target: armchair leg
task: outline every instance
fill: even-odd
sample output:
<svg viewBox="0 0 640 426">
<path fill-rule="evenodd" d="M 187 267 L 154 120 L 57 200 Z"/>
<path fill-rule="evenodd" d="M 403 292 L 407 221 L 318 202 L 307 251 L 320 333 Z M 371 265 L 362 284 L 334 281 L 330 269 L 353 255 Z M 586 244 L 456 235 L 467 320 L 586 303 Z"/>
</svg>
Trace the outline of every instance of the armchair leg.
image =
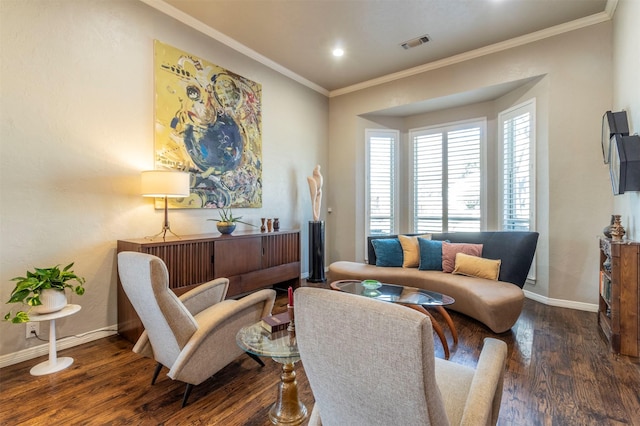
<svg viewBox="0 0 640 426">
<path fill-rule="evenodd" d="M 187 384 L 183 398 L 182 404 L 182 408 L 184 408 L 186 405 L 190 394 L 193 388 L 193 385 L 191 384 Z"/>
<path fill-rule="evenodd" d="M 262 367 L 266 366 L 265 365 L 263 361 L 256 355 L 248 352 L 245 353 L 254 360 Z"/>
<path fill-rule="evenodd" d="M 153 377 L 151 383 L 151 385 L 154 385 L 159 374 L 162 368 L 162 364 L 158 362 L 155 368 Z"/>
</svg>

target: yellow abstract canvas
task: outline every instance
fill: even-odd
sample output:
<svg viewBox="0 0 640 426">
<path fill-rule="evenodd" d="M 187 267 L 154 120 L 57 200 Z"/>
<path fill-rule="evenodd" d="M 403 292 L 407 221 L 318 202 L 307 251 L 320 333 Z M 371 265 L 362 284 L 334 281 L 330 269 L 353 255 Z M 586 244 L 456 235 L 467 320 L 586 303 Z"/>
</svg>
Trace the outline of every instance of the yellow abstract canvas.
<svg viewBox="0 0 640 426">
<path fill-rule="evenodd" d="M 156 169 L 187 171 L 191 174 L 191 195 L 187 198 L 170 200 L 172 208 L 262 207 L 262 156 L 261 85 L 207 61 L 156 40 L 154 44 L 155 104 L 155 127 L 154 152 Z"/>
</svg>

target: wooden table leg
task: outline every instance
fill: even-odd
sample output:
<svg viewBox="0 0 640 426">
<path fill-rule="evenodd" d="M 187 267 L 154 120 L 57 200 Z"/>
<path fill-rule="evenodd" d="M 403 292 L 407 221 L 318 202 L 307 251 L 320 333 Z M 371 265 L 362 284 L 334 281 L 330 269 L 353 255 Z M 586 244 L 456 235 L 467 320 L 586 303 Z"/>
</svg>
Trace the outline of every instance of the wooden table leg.
<svg viewBox="0 0 640 426">
<path fill-rule="evenodd" d="M 435 318 L 421 305 L 403 304 L 405 306 L 409 307 L 418 311 L 426 315 L 430 318 L 434 330 L 438 334 L 444 350 L 445 355 L 445 359 L 449 360 L 450 354 L 448 344 L 441 327 Z"/>
<path fill-rule="evenodd" d="M 453 322 L 450 316 L 446 310 L 443 306 L 435 306 L 435 307 L 438 311 L 445 319 L 449 327 L 453 337 L 454 343 L 455 344 L 459 343 L 458 342 L 458 336 L 457 331 Z"/>
</svg>

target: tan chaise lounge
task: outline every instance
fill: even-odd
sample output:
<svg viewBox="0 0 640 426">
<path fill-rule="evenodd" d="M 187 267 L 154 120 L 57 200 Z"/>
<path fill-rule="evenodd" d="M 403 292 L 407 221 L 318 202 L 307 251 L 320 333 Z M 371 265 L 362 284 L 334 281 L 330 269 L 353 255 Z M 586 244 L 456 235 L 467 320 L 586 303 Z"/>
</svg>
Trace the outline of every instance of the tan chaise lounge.
<svg viewBox="0 0 640 426">
<path fill-rule="evenodd" d="M 398 236 L 369 237 L 368 241 L 369 251 L 368 264 L 345 261 L 334 262 L 329 267 L 329 274 L 332 280 L 373 279 L 384 282 L 416 287 L 439 292 L 453 297 L 456 302 L 448 308 L 472 317 L 484 324 L 497 334 L 507 331 L 516 323 L 523 306 L 524 294 L 522 290 L 534 255 L 538 237 L 537 232 L 481 232 L 473 233 L 462 232 L 432 234 L 432 240 L 447 241 L 454 243 L 483 244 L 482 258 L 501 260 L 500 272 L 498 280 L 459 275 L 432 270 L 421 270 L 414 268 L 376 266 L 376 255 L 371 240 L 379 238 L 394 238 Z"/>
</svg>

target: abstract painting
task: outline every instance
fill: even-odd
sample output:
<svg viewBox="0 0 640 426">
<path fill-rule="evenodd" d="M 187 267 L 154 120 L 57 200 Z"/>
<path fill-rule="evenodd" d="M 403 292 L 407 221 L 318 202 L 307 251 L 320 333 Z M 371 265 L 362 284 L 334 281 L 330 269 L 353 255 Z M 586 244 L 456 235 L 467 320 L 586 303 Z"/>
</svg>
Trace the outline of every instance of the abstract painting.
<svg viewBox="0 0 640 426">
<path fill-rule="evenodd" d="M 155 112 L 154 151 L 156 169 L 187 171 L 191 174 L 191 194 L 187 199 L 169 199 L 172 208 L 262 207 L 262 154 L 261 85 L 205 60 L 154 40 Z"/>
</svg>

